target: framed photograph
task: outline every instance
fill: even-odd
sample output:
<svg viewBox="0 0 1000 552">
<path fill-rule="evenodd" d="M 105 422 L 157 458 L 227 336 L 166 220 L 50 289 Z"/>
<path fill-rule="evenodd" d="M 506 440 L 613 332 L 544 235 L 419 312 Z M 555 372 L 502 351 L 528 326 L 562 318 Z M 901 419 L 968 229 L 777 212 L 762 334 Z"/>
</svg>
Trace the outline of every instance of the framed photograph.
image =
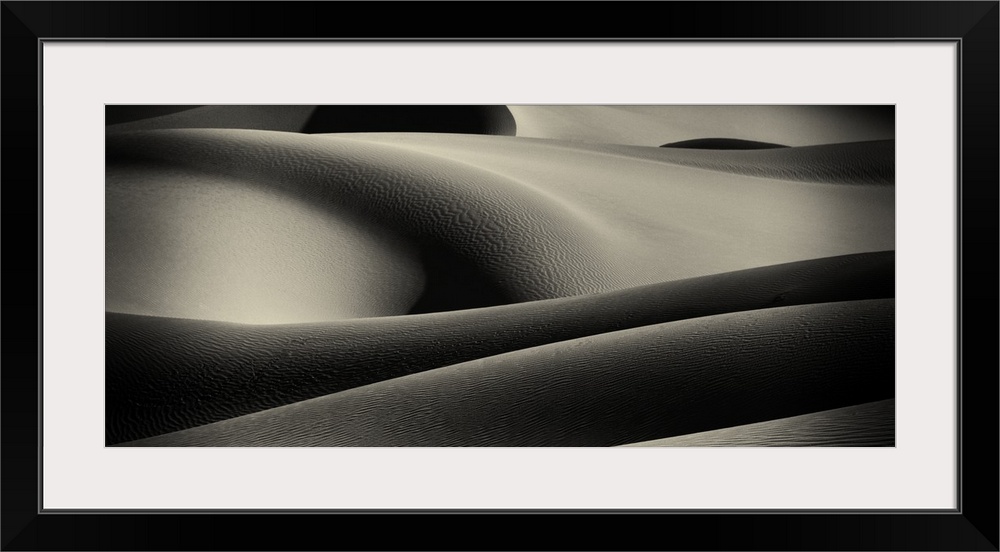
<svg viewBox="0 0 1000 552">
<path fill-rule="evenodd" d="M 699 549 L 998 549 L 997 439 L 998 87 L 998 2 L 580 3 L 572 16 L 601 30 L 563 29 L 544 17 L 525 22 L 525 4 L 3 2 L 5 218 L 37 230 L 37 254 L 29 260 L 7 232 L 3 400 L 3 549 Z M 352 536 L 335 528 L 358 517 L 404 530 Z M 400 21 L 431 21 L 415 36 L 384 36 L 385 11 Z M 445 23 L 460 13 L 491 24 L 475 32 Z M 558 538 L 527 545 L 515 522 Z M 458 523 L 483 541 L 449 538 Z"/>
</svg>

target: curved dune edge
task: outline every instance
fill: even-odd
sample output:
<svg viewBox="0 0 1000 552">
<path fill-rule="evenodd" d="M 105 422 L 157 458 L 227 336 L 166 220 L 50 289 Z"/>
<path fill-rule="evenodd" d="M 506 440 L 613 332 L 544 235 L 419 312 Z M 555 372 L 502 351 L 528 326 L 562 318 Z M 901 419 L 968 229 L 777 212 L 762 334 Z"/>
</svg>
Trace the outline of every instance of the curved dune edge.
<svg viewBox="0 0 1000 552">
<path fill-rule="evenodd" d="M 535 346 L 646 325 L 731 312 L 801 304 L 890 297 L 894 295 L 894 251 L 811 260 L 653 285 L 615 292 L 453 312 L 309 324 L 252 326 L 216 322 L 139 316 L 111 313 L 106 314 L 106 444 L 110 444 L 184 429 L 422 371 Z"/>
<path fill-rule="evenodd" d="M 711 430 L 891 398 L 894 391 L 894 300 L 880 299 L 794 306 L 727 314 L 629 329 L 536 347 L 427 371 L 212 424 L 124 444 L 128 446 L 612 446 Z"/>
<path fill-rule="evenodd" d="M 626 447 L 889 447 L 895 446 L 895 399 L 890 399 L 804 415 L 704 432 L 624 445 Z"/>
</svg>

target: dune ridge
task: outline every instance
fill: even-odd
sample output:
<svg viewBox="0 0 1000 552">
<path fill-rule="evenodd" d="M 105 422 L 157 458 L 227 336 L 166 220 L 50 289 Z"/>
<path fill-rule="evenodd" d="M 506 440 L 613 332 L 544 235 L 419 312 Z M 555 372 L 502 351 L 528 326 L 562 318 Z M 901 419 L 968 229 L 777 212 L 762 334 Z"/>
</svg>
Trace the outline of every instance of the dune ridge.
<svg viewBox="0 0 1000 552">
<path fill-rule="evenodd" d="M 610 446 L 711 430 L 891 398 L 894 391 L 894 301 L 890 299 L 802 305 L 726 314 L 641 327 L 530 348 L 418 373 L 203 426 L 122 444 L 128 446 Z"/>
</svg>

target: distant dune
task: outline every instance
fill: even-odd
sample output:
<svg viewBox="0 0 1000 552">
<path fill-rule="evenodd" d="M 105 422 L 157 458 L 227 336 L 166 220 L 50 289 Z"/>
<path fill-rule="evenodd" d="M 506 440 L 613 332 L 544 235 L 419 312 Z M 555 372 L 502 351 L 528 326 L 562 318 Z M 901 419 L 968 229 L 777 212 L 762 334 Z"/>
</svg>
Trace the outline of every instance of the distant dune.
<svg viewBox="0 0 1000 552">
<path fill-rule="evenodd" d="M 517 122 L 518 136 L 595 143 L 652 146 L 673 142 L 711 137 L 768 142 L 796 146 L 893 139 L 895 135 L 893 106 L 741 105 L 510 105 L 509 109 Z"/>
<path fill-rule="evenodd" d="M 894 443 L 895 147 L 892 106 L 668 106 L 382 105 L 206 106 L 111 106 L 106 113 L 105 256 L 106 446 L 890 446 Z"/>
<path fill-rule="evenodd" d="M 661 145 L 660 147 L 682 148 L 693 149 L 728 150 L 750 150 L 763 149 L 784 148 L 789 146 L 764 142 L 746 140 L 723 138 L 701 138 L 669 143 Z"/>
</svg>

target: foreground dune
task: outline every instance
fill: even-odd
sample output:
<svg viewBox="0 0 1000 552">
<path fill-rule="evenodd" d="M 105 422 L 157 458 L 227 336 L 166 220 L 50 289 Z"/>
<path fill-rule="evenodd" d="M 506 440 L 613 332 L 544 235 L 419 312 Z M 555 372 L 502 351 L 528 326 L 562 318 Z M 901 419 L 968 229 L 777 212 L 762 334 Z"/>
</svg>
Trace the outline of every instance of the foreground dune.
<svg viewBox="0 0 1000 552">
<path fill-rule="evenodd" d="M 545 345 L 427 371 L 178 432 L 125 444 L 138 446 L 610 446 L 699 432 L 891 398 L 894 386 L 894 303 L 891 298 L 794 306 L 719 315 L 630 329 Z"/>
<path fill-rule="evenodd" d="M 882 252 L 812 260 L 677 281 L 600 294 L 434 314 L 343 321 L 334 323 L 256 326 L 107 313 L 106 318 L 107 444 L 183 429 L 421 371 L 544 344 L 635 327 L 730 312 L 821 302 L 894 297 L 894 252 Z"/>
<path fill-rule="evenodd" d="M 785 446 L 808 447 L 861 446 L 872 447 L 895 446 L 895 399 L 888 399 L 843 408 L 716 430 L 625 445 L 629 447 L 688 447 Z"/>
</svg>

